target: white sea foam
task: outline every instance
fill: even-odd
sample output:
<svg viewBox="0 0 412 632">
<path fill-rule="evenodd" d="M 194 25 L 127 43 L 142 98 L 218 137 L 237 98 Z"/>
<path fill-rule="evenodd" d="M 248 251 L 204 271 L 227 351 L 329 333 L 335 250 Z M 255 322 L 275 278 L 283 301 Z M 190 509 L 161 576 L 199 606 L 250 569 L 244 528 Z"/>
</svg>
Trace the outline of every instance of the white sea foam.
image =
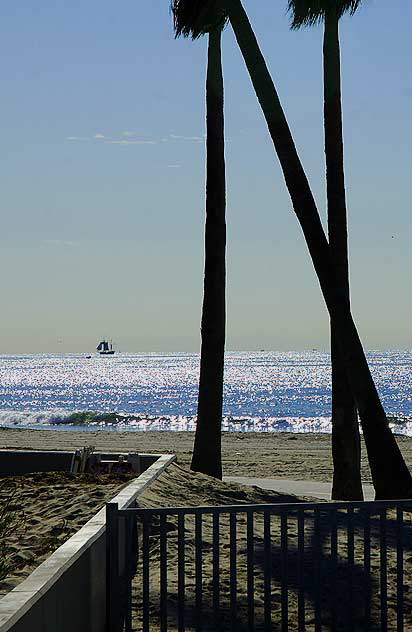
<svg viewBox="0 0 412 632">
<path fill-rule="evenodd" d="M 22 427 L 27 426 L 47 426 L 61 423 L 65 424 L 72 413 L 65 411 L 50 411 L 40 412 L 16 411 L 10 410 L 12 411 L 0 411 L 0 426 L 18 426 Z"/>
<path fill-rule="evenodd" d="M 37 428 L 51 428 L 62 430 L 79 430 L 83 431 L 101 429 L 120 431 L 196 431 L 196 417 L 180 415 L 162 416 L 155 416 L 143 414 L 119 413 L 100 413 L 88 411 L 52 411 L 38 412 L 16 411 L 0 411 L 0 427 Z M 278 432 L 301 433 L 331 433 L 331 422 L 329 417 L 307 418 L 300 417 L 278 418 L 240 417 L 224 416 L 222 423 L 222 430 L 230 432 Z M 397 434 L 412 436 L 412 420 L 406 418 L 392 419 L 390 423 L 391 430 Z"/>
</svg>

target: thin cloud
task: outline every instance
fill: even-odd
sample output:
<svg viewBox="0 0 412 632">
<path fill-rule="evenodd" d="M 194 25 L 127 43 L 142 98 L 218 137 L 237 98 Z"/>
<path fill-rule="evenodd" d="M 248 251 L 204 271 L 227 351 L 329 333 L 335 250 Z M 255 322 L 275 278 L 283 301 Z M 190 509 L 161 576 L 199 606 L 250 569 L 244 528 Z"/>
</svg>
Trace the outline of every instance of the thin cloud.
<svg viewBox="0 0 412 632">
<path fill-rule="evenodd" d="M 136 132 L 126 130 L 120 133 L 120 136 L 108 136 L 100 132 L 95 134 L 91 137 L 71 136 L 67 137 L 67 140 L 72 142 L 93 140 L 104 144 L 123 145 L 155 145 L 160 143 L 177 142 L 181 141 L 185 142 L 204 143 L 205 139 L 205 135 L 201 136 L 192 135 L 194 136 L 174 134 L 170 134 L 166 137 L 158 139 L 154 138 L 138 138 Z"/>
<path fill-rule="evenodd" d="M 154 145 L 158 143 L 158 141 L 154 140 L 130 139 L 128 140 L 124 139 L 113 139 L 109 140 L 105 140 L 104 143 L 107 144 L 128 145 Z"/>
<path fill-rule="evenodd" d="M 181 164 L 170 164 L 166 166 L 168 167 L 166 168 L 181 168 Z"/>
<path fill-rule="evenodd" d="M 195 142 L 204 142 L 204 136 L 186 136 L 182 135 L 170 134 L 169 137 L 172 140 L 179 140 Z"/>
<path fill-rule="evenodd" d="M 74 241 L 70 240 L 56 239 L 46 239 L 48 240 L 44 240 L 44 243 L 49 246 L 64 248 L 75 248 L 79 246 L 79 242 Z"/>
</svg>

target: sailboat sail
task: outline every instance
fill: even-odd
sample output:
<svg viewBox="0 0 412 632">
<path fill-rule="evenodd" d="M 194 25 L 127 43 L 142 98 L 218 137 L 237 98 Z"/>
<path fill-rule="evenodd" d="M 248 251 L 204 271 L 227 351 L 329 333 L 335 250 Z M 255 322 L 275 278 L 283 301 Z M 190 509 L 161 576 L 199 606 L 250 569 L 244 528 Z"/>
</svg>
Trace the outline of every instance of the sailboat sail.
<svg viewBox="0 0 412 632">
<path fill-rule="evenodd" d="M 100 342 L 96 348 L 96 350 L 101 354 L 99 355 L 107 356 L 105 355 L 110 356 L 114 355 L 115 351 L 113 349 L 113 345 L 111 341 L 110 343 L 105 339 Z"/>
</svg>

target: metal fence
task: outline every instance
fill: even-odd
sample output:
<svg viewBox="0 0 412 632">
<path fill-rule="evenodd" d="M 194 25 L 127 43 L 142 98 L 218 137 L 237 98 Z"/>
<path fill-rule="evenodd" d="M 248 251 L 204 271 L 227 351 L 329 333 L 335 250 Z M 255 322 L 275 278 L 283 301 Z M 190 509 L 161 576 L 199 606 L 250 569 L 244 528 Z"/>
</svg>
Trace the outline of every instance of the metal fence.
<svg viewBox="0 0 412 632">
<path fill-rule="evenodd" d="M 109 632 L 154 631 L 275 631 L 368 630 L 395 631 L 412 630 L 412 501 L 314 503 L 117 510 L 117 504 L 107 504 L 107 612 Z"/>
</svg>

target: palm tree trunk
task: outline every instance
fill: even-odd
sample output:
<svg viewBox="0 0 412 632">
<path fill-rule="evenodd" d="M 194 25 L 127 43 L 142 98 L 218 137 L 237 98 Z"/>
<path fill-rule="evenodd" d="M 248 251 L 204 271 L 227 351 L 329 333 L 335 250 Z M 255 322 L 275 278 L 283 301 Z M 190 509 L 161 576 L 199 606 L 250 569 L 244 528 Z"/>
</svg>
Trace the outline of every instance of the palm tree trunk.
<svg viewBox="0 0 412 632">
<path fill-rule="evenodd" d="M 246 14 L 240 0 L 224 0 L 235 35 L 268 126 L 283 172 L 296 215 L 302 228 L 329 313 L 336 326 L 339 342 L 351 388 L 359 411 L 377 499 L 409 498 L 412 493 L 412 479 L 390 428 L 373 381 L 351 313 L 346 301 L 339 291 L 329 247 L 311 190 L 294 144 L 280 101 Z"/>
<path fill-rule="evenodd" d="M 191 469 L 222 479 L 221 448 L 221 433 L 226 312 L 225 305 L 225 289 L 226 281 L 225 260 L 226 238 L 225 207 L 224 111 L 223 106 L 223 80 L 221 58 L 221 28 L 210 31 L 208 38 L 208 59 L 206 89 L 206 126 L 207 130 L 206 151 L 206 208 L 204 290 L 201 329 L 201 351 L 197 422 Z"/>
<path fill-rule="evenodd" d="M 325 15 L 323 54 L 324 84 L 324 117 L 328 221 L 328 233 L 331 256 L 333 260 L 338 289 L 349 310 L 350 304 L 347 233 L 347 220 L 344 169 L 340 63 L 339 20 L 336 6 L 332 3 Z M 331 338 L 332 385 L 332 446 L 333 470 L 332 500 L 363 500 L 360 465 L 361 461 L 360 438 L 356 406 L 346 374 L 344 360 L 341 353 L 335 322 L 332 318 L 330 322 Z"/>
</svg>

